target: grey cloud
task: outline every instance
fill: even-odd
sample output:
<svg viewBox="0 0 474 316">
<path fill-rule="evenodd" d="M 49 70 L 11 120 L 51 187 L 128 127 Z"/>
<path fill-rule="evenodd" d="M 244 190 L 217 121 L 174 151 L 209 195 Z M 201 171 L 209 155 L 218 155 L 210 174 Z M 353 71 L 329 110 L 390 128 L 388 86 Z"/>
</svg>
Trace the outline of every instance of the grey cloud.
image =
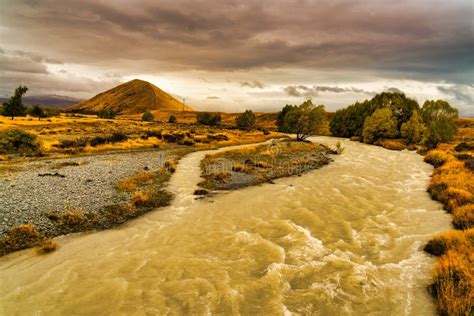
<svg viewBox="0 0 474 316">
<path fill-rule="evenodd" d="M 357 2 L 347 0 L 333 1 L 265 0 L 259 1 L 175 1 L 167 0 L 156 2 L 123 3 L 86 1 L 57 1 L 39 2 L 34 8 L 18 1 L 6 1 L 0 14 L 0 25 L 10 30 L 3 38 L 6 43 L 13 42 L 27 50 L 33 46 L 51 59 L 79 63 L 91 63 L 105 67 L 116 66 L 118 60 L 124 71 L 142 71 L 151 73 L 168 69 L 231 70 L 235 69 L 297 67 L 317 69 L 355 69 L 374 70 L 405 77 L 466 80 L 473 69 L 474 60 L 472 22 L 472 4 L 468 1 L 450 2 L 435 0 L 426 11 L 426 2 L 422 0 L 413 1 L 383 2 L 372 0 Z"/>
<path fill-rule="evenodd" d="M 391 87 L 385 90 L 388 92 L 397 93 L 404 93 L 403 91 L 395 87 Z"/>
<path fill-rule="evenodd" d="M 264 84 L 257 80 L 254 80 L 250 81 L 244 81 L 240 83 L 242 87 L 258 88 L 262 89 L 264 88 Z"/>
<path fill-rule="evenodd" d="M 40 62 L 35 61 L 28 58 L 15 57 L 13 56 L 0 55 L 0 73 L 5 72 L 9 72 L 32 73 L 42 73 L 44 74 L 48 72 L 46 66 Z"/>
<path fill-rule="evenodd" d="M 219 97 L 215 96 L 209 96 L 206 98 L 212 100 L 216 100 L 221 99 Z"/>
<path fill-rule="evenodd" d="M 283 89 L 287 95 L 295 97 L 303 97 L 310 98 L 318 96 L 320 92 L 339 93 L 354 93 L 367 94 L 371 95 L 376 93 L 352 87 L 348 88 L 344 88 L 335 86 L 318 86 L 314 85 L 311 87 L 303 85 L 298 85 L 296 86 L 288 86 Z"/>
</svg>

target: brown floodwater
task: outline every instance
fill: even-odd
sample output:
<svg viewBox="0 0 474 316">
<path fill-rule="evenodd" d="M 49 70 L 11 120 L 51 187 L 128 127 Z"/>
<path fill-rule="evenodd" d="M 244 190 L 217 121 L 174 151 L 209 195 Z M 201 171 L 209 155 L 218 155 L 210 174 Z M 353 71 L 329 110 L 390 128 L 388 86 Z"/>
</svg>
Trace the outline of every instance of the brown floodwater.
<svg viewBox="0 0 474 316">
<path fill-rule="evenodd" d="M 48 255 L 39 256 L 31 249 L 0 258 L 0 315 L 176 315 L 180 314 L 355 315 L 435 315 L 434 303 L 426 292 L 433 260 L 421 250 L 423 246 L 434 234 L 448 229 L 450 220 L 439 204 L 431 200 L 425 190 L 432 168 L 416 153 L 391 151 L 344 140 L 346 150 L 329 165 L 301 176 L 276 180 L 274 184 L 266 184 L 195 200 L 192 194 L 199 179 L 199 163 L 205 152 L 193 153 L 183 158 L 170 182 L 170 188 L 177 196 L 173 205 L 147 214 L 116 229 L 59 238 L 61 249 Z M 317 136 L 314 140 L 334 146 L 337 139 Z"/>
</svg>

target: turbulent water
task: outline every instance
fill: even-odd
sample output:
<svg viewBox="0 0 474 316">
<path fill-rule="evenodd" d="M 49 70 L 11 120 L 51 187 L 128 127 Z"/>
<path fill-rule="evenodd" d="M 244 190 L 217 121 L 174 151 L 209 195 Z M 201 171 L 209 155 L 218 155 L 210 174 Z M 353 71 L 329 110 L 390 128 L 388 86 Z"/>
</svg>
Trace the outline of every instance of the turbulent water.
<svg viewBox="0 0 474 316">
<path fill-rule="evenodd" d="M 426 292 L 433 260 L 423 253 L 421 248 L 432 235 L 449 228 L 449 219 L 439 204 L 431 201 L 425 189 L 432 169 L 416 153 L 391 151 L 344 140 L 346 152 L 329 165 L 301 176 L 281 179 L 269 184 L 244 189 L 196 201 L 192 195 L 199 178 L 199 162 L 205 153 L 194 153 L 182 159 L 169 186 L 178 195 L 172 206 L 153 212 L 114 230 L 62 238 L 60 250 L 45 256 L 37 256 L 32 249 L 0 259 L 0 311 L 6 315 L 39 315 L 108 314 L 112 315 L 213 314 L 411 315 L 432 315 L 435 311 L 433 302 Z M 333 145 L 336 140 L 322 137 L 313 140 Z"/>
</svg>

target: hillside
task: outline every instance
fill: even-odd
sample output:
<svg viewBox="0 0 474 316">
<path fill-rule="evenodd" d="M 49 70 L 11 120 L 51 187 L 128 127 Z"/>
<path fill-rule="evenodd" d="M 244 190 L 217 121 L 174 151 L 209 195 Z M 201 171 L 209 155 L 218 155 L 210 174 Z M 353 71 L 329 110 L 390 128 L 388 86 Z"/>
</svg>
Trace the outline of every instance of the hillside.
<svg viewBox="0 0 474 316">
<path fill-rule="evenodd" d="M 51 107 L 62 108 L 71 106 L 83 101 L 84 100 L 65 96 L 63 96 L 51 94 L 52 95 L 46 95 L 26 96 L 22 98 L 23 103 L 27 105 L 38 105 L 42 107 Z M 2 104 L 10 98 L 8 97 L 0 97 L 0 104 Z"/>
<path fill-rule="evenodd" d="M 135 79 L 120 85 L 109 90 L 101 93 L 88 100 L 82 102 L 65 110 L 69 111 L 95 113 L 105 109 L 111 109 L 123 115 L 138 114 L 142 113 L 148 110 L 153 111 L 160 110 L 189 111 L 193 110 L 172 96 L 150 83 L 142 80 Z"/>
</svg>

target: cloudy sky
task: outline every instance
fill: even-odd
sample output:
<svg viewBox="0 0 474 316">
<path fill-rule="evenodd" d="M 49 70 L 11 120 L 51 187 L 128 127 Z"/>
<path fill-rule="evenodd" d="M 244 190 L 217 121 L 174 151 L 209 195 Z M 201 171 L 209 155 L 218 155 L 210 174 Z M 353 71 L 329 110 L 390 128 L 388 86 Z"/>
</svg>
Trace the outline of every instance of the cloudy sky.
<svg viewBox="0 0 474 316">
<path fill-rule="evenodd" d="M 55 94 L 87 98 L 127 80 L 138 78 L 149 81 L 180 98 L 185 98 L 187 104 L 202 110 L 238 111 L 248 108 L 261 111 L 277 110 L 287 103 L 296 104 L 308 98 L 333 110 L 373 96 L 376 92 L 399 89 L 422 102 L 426 99 L 445 98 L 460 109 L 463 115 L 474 116 L 474 13 L 472 0 L 402 0 L 398 1 L 372 0 L 322 0 L 190 1 L 172 0 L 148 1 L 0 0 L 0 95 L 9 95 L 17 85 L 27 84 L 30 95 Z"/>
</svg>

